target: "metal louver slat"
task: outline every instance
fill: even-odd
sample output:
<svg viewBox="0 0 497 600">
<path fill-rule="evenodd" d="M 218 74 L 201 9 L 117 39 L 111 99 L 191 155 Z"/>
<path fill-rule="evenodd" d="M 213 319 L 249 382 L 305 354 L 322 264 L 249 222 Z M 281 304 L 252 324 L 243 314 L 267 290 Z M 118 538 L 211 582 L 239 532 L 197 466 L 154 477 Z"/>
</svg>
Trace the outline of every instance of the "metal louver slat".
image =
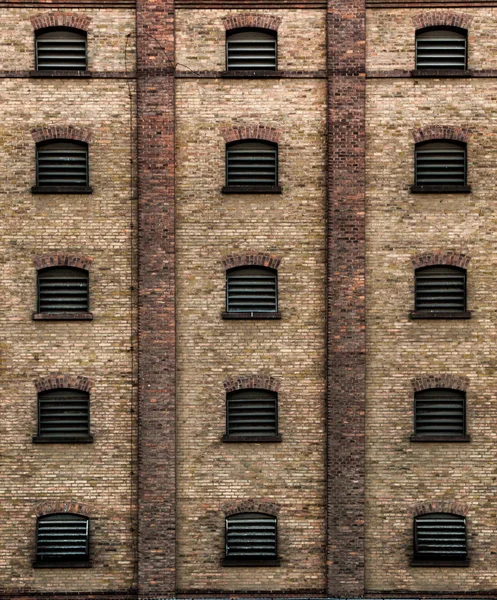
<svg viewBox="0 0 497 600">
<path fill-rule="evenodd" d="M 277 278 L 276 273 L 266 268 L 256 268 L 245 267 L 229 271 L 227 275 L 227 312 L 277 312 Z"/>
<path fill-rule="evenodd" d="M 466 559 L 467 555 L 466 524 L 464 517 L 456 515 L 439 514 L 433 514 L 429 515 L 423 515 L 415 518 L 415 556 L 418 558 L 423 558 L 431 560 L 445 560 L 449 559 L 462 560 Z"/>
<path fill-rule="evenodd" d="M 466 310 L 466 275 L 463 269 L 447 267 L 434 267 L 430 268 L 424 268 L 416 270 L 415 283 L 415 307 L 417 311 L 428 311 L 459 312 Z"/>
<path fill-rule="evenodd" d="M 248 71 L 267 70 L 272 71 L 276 70 L 277 64 L 277 43 L 275 33 L 264 32 L 253 30 L 243 32 L 230 34 L 227 39 L 227 45 L 226 49 L 227 57 L 227 70 L 243 70 Z"/>
<path fill-rule="evenodd" d="M 276 518 L 272 516 L 254 513 L 231 516 L 226 519 L 226 558 L 232 558 L 249 560 L 266 559 L 273 559 L 277 557 L 277 539 Z"/>
<path fill-rule="evenodd" d="M 89 397 L 88 393 L 77 390 L 51 390 L 51 391 L 40 393 L 38 398 L 39 410 L 39 436 L 61 437 L 89 436 L 90 417 L 89 410 Z"/>
<path fill-rule="evenodd" d="M 60 70 L 85 71 L 87 67 L 87 57 L 86 38 L 84 34 L 73 31 L 54 31 L 38 35 L 36 39 L 36 68 L 41 71 L 46 70 Z"/>
<path fill-rule="evenodd" d="M 418 436 L 461 436 L 465 435 L 465 393 L 457 390 L 443 389 L 440 388 L 421 391 L 415 394 L 415 434 Z"/>
<path fill-rule="evenodd" d="M 60 313 L 69 312 L 84 313 L 89 311 L 89 288 L 88 273 L 80 269 L 74 269 L 58 267 L 54 267 L 40 271 L 38 277 L 38 312 L 43 313 Z"/>
<path fill-rule="evenodd" d="M 277 411 L 277 393 L 266 390 L 257 390 L 252 389 L 230 392 L 227 396 L 227 436 L 275 436 L 278 434 Z"/>
<path fill-rule="evenodd" d="M 41 562 L 46 561 L 88 560 L 88 519 L 77 515 L 63 514 L 39 518 L 37 526 L 37 560 Z"/>
<path fill-rule="evenodd" d="M 467 40 L 465 34 L 450 30 L 433 30 L 419 34 L 416 39 L 416 68 L 421 70 L 426 69 L 450 69 L 465 70 L 467 58 Z"/>
</svg>

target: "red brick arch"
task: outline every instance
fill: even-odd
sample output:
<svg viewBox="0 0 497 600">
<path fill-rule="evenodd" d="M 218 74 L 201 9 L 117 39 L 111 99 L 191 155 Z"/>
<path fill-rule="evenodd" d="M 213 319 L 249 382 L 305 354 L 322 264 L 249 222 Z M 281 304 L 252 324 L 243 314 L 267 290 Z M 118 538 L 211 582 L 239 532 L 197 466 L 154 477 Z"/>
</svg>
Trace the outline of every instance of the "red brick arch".
<svg viewBox="0 0 497 600">
<path fill-rule="evenodd" d="M 226 127 L 221 129 L 221 133 L 226 143 L 242 140 L 255 139 L 279 143 L 281 136 L 281 130 L 263 125 L 259 124 L 257 125 L 252 125 L 240 127 Z"/>
<path fill-rule="evenodd" d="M 243 389 L 261 389 L 278 392 L 281 384 L 280 380 L 269 375 L 265 374 L 258 374 L 254 375 L 248 375 L 229 378 L 223 382 L 224 389 L 227 393 L 230 392 Z"/>
<path fill-rule="evenodd" d="M 415 143 L 433 140 L 440 140 L 445 139 L 463 142 L 468 142 L 470 137 L 470 131 L 464 128 L 441 125 L 432 125 L 412 131 L 413 136 Z"/>
<path fill-rule="evenodd" d="M 89 256 L 80 254 L 52 253 L 47 253 L 49 254 L 38 255 L 34 257 L 34 264 L 36 269 L 38 270 L 50 267 L 61 266 L 73 267 L 82 269 L 89 271 L 93 262 L 93 258 Z"/>
<path fill-rule="evenodd" d="M 274 31 L 277 31 L 282 21 L 281 17 L 268 14 L 237 13 L 229 15 L 223 18 L 224 27 L 227 31 L 242 28 L 257 28 L 266 29 Z"/>
<path fill-rule="evenodd" d="M 425 11 L 413 17 L 412 21 L 416 30 L 428 27 L 444 26 L 445 27 L 458 27 L 466 30 L 470 25 L 473 19 L 472 15 L 457 13 L 450 11 Z"/>
<path fill-rule="evenodd" d="M 38 393 L 50 390 L 61 389 L 74 389 L 86 392 L 90 392 L 92 387 L 93 387 L 94 381 L 86 376 L 78 375 L 51 374 L 47 376 L 38 378 L 34 380 L 35 387 Z"/>
<path fill-rule="evenodd" d="M 415 516 L 432 513 L 447 513 L 460 515 L 465 517 L 469 511 L 469 506 L 470 505 L 451 500 L 441 500 L 437 501 L 421 502 L 412 507 L 412 514 Z"/>
<path fill-rule="evenodd" d="M 411 258 L 411 261 L 415 269 L 428 266 L 443 265 L 454 266 L 466 269 L 468 266 L 471 259 L 467 254 L 449 251 L 432 251 L 434 252 L 425 253 L 421 255 L 417 255 Z"/>
<path fill-rule="evenodd" d="M 273 516 L 277 516 L 280 510 L 280 505 L 270 500 L 258 499 L 249 499 L 223 505 L 222 510 L 226 517 L 242 513 L 252 512 L 259 513 L 269 514 Z"/>
<path fill-rule="evenodd" d="M 227 256 L 222 259 L 222 263 L 226 271 L 227 270 L 242 266 L 261 266 L 276 269 L 280 266 L 281 258 L 277 256 L 267 253 L 261 253 L 251 252 L 253 253 L 233 254 Z"/>
<path fill-rule="evenodd" d="M 414 392 L 417 392 L 429 389 L 440 388 L 453 389 L 465 392 L 469 386 L 469 379 L 464 376 L 459 376 L 451 374 L 438 374 L 436 375 L 419 375 L 411 380 L 411 384 Z"/>
<path fill-rule="evenodd" d="M 86 504 L 72 500 L 66 500 L 62 501 L 58 500 L 50 500 L 37 505 L 36 508 L 36 515 L 39 516 L 62 513 L 67 513 L 76 514 L 89 517 L 91 514 L 90 507 Z"/>
<path fill-rule="evenodd" d="M 68 27 L 81 30 L 87 32 L 90 26 L 92 19 L 88 16 L 80 13 L 64 12 L 52 12 L 48 11 L 34 16 L 30 18 L 34 31 L 51 27 Z"/>
<path fill-rule="evenodd" d="M 87 142 L 91 141 L 92 135 L 91 129 L 84 127 L 77 127 L 70 125 L 52 125 L 35 128 L 30 132 L 35 142 L 60 139 L 66 139 Z"/>
</svg>

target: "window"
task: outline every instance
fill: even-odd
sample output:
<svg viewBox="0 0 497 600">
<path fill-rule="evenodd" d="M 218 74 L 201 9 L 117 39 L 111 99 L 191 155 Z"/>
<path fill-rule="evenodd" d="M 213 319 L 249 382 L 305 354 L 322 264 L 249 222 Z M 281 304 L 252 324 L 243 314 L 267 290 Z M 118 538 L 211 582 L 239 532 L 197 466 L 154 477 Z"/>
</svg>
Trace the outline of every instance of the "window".
<svg viewBox="0 0 497 600">
<path fill-rule="evenodd" d="M 443 513 L 433 513 L 414 517 L 414 549 L 413 566 L 435 565 L 444 566 L 465 566 L 469 564 L 468 558 L 466 534 L 466 519 L 458 515 Z"/>
<path fill-rule="evenodd" d="M 89 393 L 72 389 L 57 389 L 44 392 L 38 394 L 38 435 L 32 439 L 36 442 L 48 442 L 52 443 L 63 442 L 91 442 L 90 427 Z"/>
<path fill-rule="evenodd" d="M 472 190 L 466 185 L 467 175 L 466 143 L 443 140 L 436 140 L 417 144 L 415 150 L 415 184 L 411 189 L 415 192 L 467 192 Z"/>
<path fill-rule="evenodd" d="M 235 442 L 239 441 L 248 442 L 261 442 L 282 441 L 278 433 L 278 396 L 276 392 L 260 389 L 245 389 L 227 393 L 226 401 L 226 434 L 223 441 Z"/>
<path fill-rule="evenodd" d="M 37 523 L 36 542 L 36 554 L 35 567 L 75 567 L 90 566 L 89 559 L 89 518 L 80 515 L 65 513 L 45 516 L 39 518 Z"/>
<path fill-rule="evenodd" d="M 235 30 L 227 34 L 226 52 L 227 71 L 275 71 L 277 67 L 277 41 L 276 32 L 268 30 L 256 29 L 245 29 L 241 30 Z"/>
<path fill-rule="evenodd" d="M 278 147 L 276 143 L 256 140 L 244 140 L 227 144 L 226 151 L 226 185 L 223 189 L 224 193 L 278 193 L 282 190 L 278 186 Z"/>
<path fill-rule="evenodd" d="M 414 318 L 469 318 L 471 313 L 466 310 L 466 270 L 458 267 L 441 265 L 441 266 L 424 267 L 416 269 L 415 274 L 415 311 L 410 315 Z"/>
<path fill-rule="evenodd" d="M 226 280 L 226 312 L 222 315 L 226 318 L 278 318 L 277 280 L 277 271 L 264 267 L 250 267 L 246 266 L 228 270 Z"/>
<path fill-rule="evenodd" d="M 277 554 L 277 521 L 275 516 L 259 513 L 244 513 L 231 516 L 226 519 L 226 555 L 223 564 L 227 566 L 250 566 L 267 565 L 278 566 L 279 562 Z"/>
<path fill-rule="evenodd" d="M 86 32 L 73 29 L 59 28 L 47 30 L 40 30 L 36 35 L 36 71 L 54 70 L 77 71 L 85 71 L 87 67 L 87 41 Z"/>
<path fill-rule="evenodd" d="M 470 441 L 466 433 L 466 423 L 465 412 L 466 396 L 464 392 L 450 389 L 436 388 L 415 392 L 414 429 L 413 441 Z"/>
<path fill-rule="evenodd" d="M 467 66 L 467 31 L 460 29 L 441 28 L 437 29 L 423 29 L 416 33 L 416 69 L 420 70 L 447 69 L 466 70 Z"/>
<path fill-rule="evenodd" d="M 83 315 L 89 313 L 89 274 L 87 270 L 71 267 L 51 267 L 38 271 L 38 313 L 58 315 L 62 317 L 68 314 L 72 316 L 83 313 Z"/>
<path fill-rule="evenodd" d="M 37 143 L 36 160 L 36 185 L 32 191 L 36 193 L 88 193 L 92 191 L 89 185 L 88 146 L 85 142 L 61 140 Z"/>
</svg>

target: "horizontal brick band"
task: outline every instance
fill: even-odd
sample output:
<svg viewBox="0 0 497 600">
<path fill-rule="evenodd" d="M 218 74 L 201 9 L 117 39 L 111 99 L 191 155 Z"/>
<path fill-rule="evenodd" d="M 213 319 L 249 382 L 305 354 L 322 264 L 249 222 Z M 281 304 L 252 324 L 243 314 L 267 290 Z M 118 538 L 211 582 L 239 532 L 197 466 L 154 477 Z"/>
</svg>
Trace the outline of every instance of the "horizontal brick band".
<svg viewBox="0 0 497 600">
<path fill-rule="evenodd" d="M 473 16 L 449 11 L 437 11 L 435 12 L 427 12 L 421 13 L 413 17 L 412 21 L 416 29 L 437 26 L 446 26 L 457 27 L 467 29 L 473 20 Z"/>
<path fill-rule="evenodd" d="M 58 253 L 53 253 L 51 254 L 38 255 L 34 257 L 34 265 L 37 270 L 55 266 L 65 266 L 83 269 L 89 271 L 93 262 L 93 258 L 86 255 Z"/>
<path fill-rule="evenodd" d="M 448 251 L 433 251 L 435 252 L 426 253 L 412 257 L 411 261 L 415 269 L 423 267 L 439 265 L 446 265 L 455 266 L 463 268 L 467 268 L 471 259 L 467 254 Z"/>
<path fill-rule="evenodd" d="M 240 28 L 259 28 L 277 31 L 282 21 L 281 17 L 265 14 L 258 14 L 240 13 L 227 16 L 223 20 L 224 26 L 227 31 Z"/>
<path fill-rule="evenodd" d="M 50 126 L 45 126 L 33 129 L 31 132 L 33 138 L 35 142 L 57 139 L 68 139 L 86 142 L 90 141 L 92 137 L 92 133 L 90 129 L 85 127 L 75 127 L 71 125 L 54 125 Z"/>
<path fill-rule="evenodd" d="M 235 267 L 244 266 L 261 266 L 276 269 L 280 266 L 281 258 L 267 253 L 248 253 L 244 254 L 234 254 L 226 256 L 222 259 L 222 263 L 225 269 L 228 270 Z"/>
<path fill-rule="evenodd" d="M 438 501 L 422 502 L 415 505 L 412 510 L 413 516 L 432 513 L 447 513 L 456 514 L 462 516 L 466 516 L 469 511 L 469 505 L 455 501 L 443 500 Z"/>
<path fill-rule="evenodd" d="M 434 140 L 447 139 L 456 141 L 467 142 L 469 141 L 470 134 L 469 130 L 451 126 L 432 125 L 419 129 L 413 130 L 412 132 L 414 140 L 417 143 L 425 141 Z"/>
<path fill-rule="evenodd" d="M 45 377 L 37 378 L 34 382 L 37 392 L 59 389 L 75 389 L 87 392 L 89 393 L 95 381 L 87 377 L 79 375 L 79 376 L 59 374 L 52 374 Z"/>
<path fill-rule="evenodd" d="M 273 377 L 268 375 L 261 374 L 259 375 L 252 375 L 229 378 L 222 383 L 226 392 L 230 392 L 242 389 L 262 389 L 277 392 L 279 391 L 281 383 L 279 379 Z"/>
<path fill-rule="evenodd" d="M 280 505 L 271 501 L 256 499 L 250 499 L 237 502 L 233 502 L 223 505 L 222 510 L 226 516 L 249 512 L 264 513 L 277 516 L 280 510 Z"/>
<path fill-rule="evenodd" d="M 258 139 L 278 143 L 281 136 L 281 132 L 280 130 L 262 125 L 249 125 L 251 126 L 239 127 L 229 127 L 221 129 L 221 134 L 227 143 L 234 141 L 250 139 Z"/>
<path fill-rule="evenodd" d="M 85 516 L 90 516 L 91 513 L 88 505 L 75 501 L 55 501 L 47 501 L 40 504 L 36 507 L 36 512 L 37 516 L 60 513 L 68 513 L 77 514 Z"/>
<path fill-rule="evenodd" d="M 465 392 L 469 386 L 469 380 L 467 377 L 448 374 L 440 374 L 438 375 L 421 375 L 414 378 L 411 381 L 412 388 L 416 392 L 429 389 L 440 388 L 453 389 Z"/>
<path fill-rule="evenodd" d="M 30 18 L 34 30 L 42 29 L 52 27 L 68 27 L 78 29 L 84 31 L 88 31 L 92 19 L 88 16 L 79 13 L 59 12 L 45 12 Z"/>
</svg>

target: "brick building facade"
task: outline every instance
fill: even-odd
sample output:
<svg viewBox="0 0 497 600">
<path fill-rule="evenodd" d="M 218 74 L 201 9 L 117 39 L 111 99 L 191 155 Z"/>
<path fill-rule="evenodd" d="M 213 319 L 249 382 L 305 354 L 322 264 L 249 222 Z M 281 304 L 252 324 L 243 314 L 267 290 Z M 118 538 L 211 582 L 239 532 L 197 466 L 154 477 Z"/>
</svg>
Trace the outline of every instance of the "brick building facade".
<svg viewBox="0 0 497 600">
<path fill-rule="evenodd" d="M 86 598 L 118 600 L 207 597 L 368 598 L 496 598 L 497 551 L 495 362 L 492 350 L 496 326 L 494 163 L 497 0 L 25 0 L 0 0 L 0 119 L 2 299 L 0 345 L 0 373 L 4 395 L 0 443 L 0 598 L 23 600 Z M 254 60 L 251 53 L 270 67 L 233 68 L 229 60 Z"/>
</svg>

